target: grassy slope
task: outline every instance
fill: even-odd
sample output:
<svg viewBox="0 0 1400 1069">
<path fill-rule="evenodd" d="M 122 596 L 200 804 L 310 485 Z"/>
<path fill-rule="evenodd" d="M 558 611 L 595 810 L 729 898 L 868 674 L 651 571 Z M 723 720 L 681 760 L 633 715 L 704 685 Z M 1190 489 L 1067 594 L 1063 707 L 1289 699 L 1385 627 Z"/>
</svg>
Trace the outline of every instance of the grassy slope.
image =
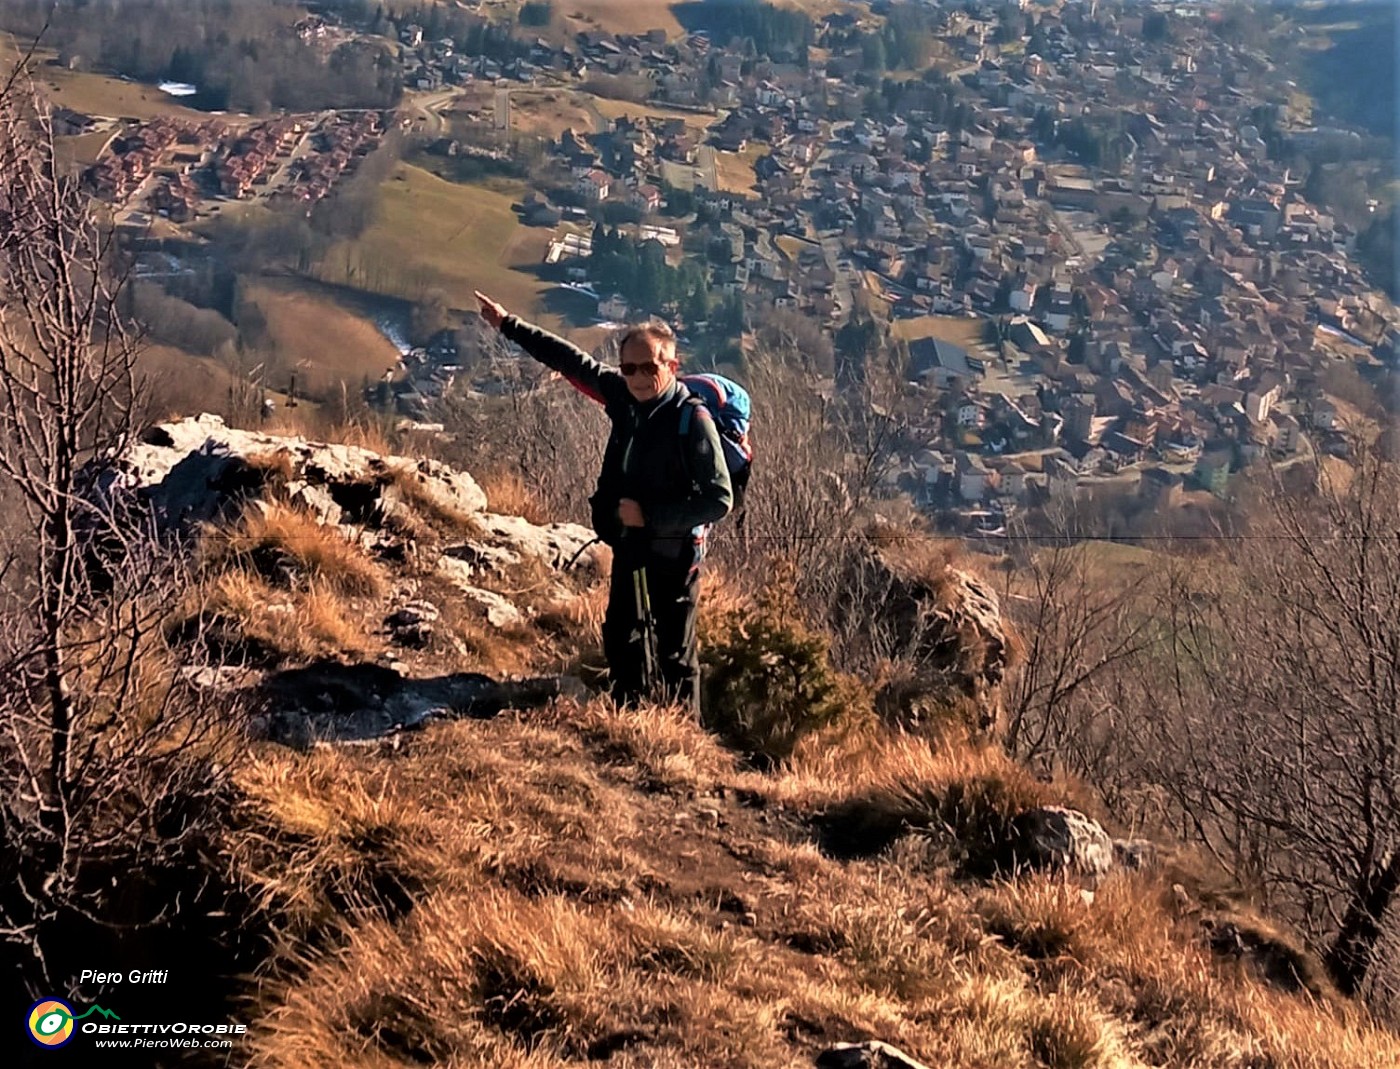
<svg viewBox="0 0 1400 1069">
<path fill-rule="evenodd" d="M 541 713 L 446 725 L 378 748 L 295 753 L 264 749 L 243 777 L 253 818 L 246 845 L 250 878 L 295 937 L 320 942 L 291 978 L 260 989 L 252 1064 L 268 1067 L 435 1065 L 564 1066 L 607 1057 L 610 1066 L 803 1066 L 831 1043 L 875 1037 L 895 1043 L 927 1064 L 974 1069 L 1238 1065 L 1379 1069 L 1397 1064 L 1400 1043 L 1375 1031 L 1357 1014 L 1321 1008 L 1261 986 L 1212 961 L 1199 944 L 1197 918 L 1152 877 L 1115 878 L 1088 904 L 1074 887 L 1036 879 L 1007 884 L 962 883 L 920 865 L 920 849 L 897 847 L 892 859 L 841 862 L 821 854 L 799 816 L 871 790 L 893 809 L 919 785 L 1002 783 L 1013 800 L 1048 794 L 992 751 L 893 744 L 858 761 L 809 760 L 781 777 L 738 773 L 710 738 L 664 712 L 619 715 L 603 706 L 561 706 Z M 268 841 L 301 844 L 275 856 Z"/>
<path fill-rule="evenodd" d="M 569 29 L 586 28 L 589 24 L 616 33 L 638 33 L 654 28 L 663 28 L 671 35 L 683 31 L 672 10 L 676 0 L 563 0 L 555 7 L 565 15 Z M 859 9 L 843 0 L 778 0 L 778 6 L 801 8 L 815 18 L 837 11 Z M 583 15 L 582 19 L 572 18 L 576 15 Z"/>
<path fill-rule="evenodd" d="M 683 31 L 671 10 L 673 0 L 566 0 L 557 6 L 568 18 L 571 29 L 585 27 L 590 23 L 614 33 L 639 33 L 655 28 L 665 29 L 669 36 Z M 582 19 L 572 18 L 576 15 L 583 15 Z"/>
<path fill-rule="evenodd" d="M 933 337 L 971 349 L 976 348 L 984 338 L 985 320 L 977 317 L 925 316 L 895 321 L 892 328 L 895 336 L 907 341 Z"/>
<path fill-rule="evenodd" d="M 445 724 L 361 747 L 321 747 L 304 753 L 260 744 L 236 774 L 243 800 L 226 848 L 257 913 L 243 922 L 279 937 L 242 1017 L 253 1025 L 244 1063 L 264 1069 L 376 1069 L 417 1064 L 541 1069 L 601 1060 L 618 1067 L 809 1066 L 815 1053 L 837 1042 L 880 1037 L 927 1063 L 971 1069 L 1106 1069 L 1266 1065 L 1274 1069 L 1380 1069 L 1398 1064 L 1400 1042 L 1333 998 L 1320 1005 L 1264 986 L 1203 948 L 1200 908 L 1170 888 L 1183 870 L 1114 876 L 1088 901 L 1075 885 L 1035 877 L 997 882 L 954 877 L 949 860 L 1028 806 L 1076 799 L 1076 791 L 1039 783 L 994 748 L 873 733 L 824 738 L 772 775 L 741 770 L 713 738 L 669 710 L 616 711 L 605 702 L 561 702 L 540 711 Z M 270 635 L 300 659 L 315 656 L 323 643 L 372 655 L 382 608 L 339 597 L 394 585 L 292 524 L 278 538 L 322 580 L 315 624 Z M 500 635 L 464 620 L 462 656 L 408 654 L 421 675 L 454 669 L 527 672 L 557 666 L 558 648 L 533 631 Z M 600 619 L 602 585 L 556 620 L 584 650 Z M 237 587 L 219 587 L 253 624 L 276 591 Z M 710 591 L 706 628 L 739 592 L 724 582 Z M 896 840 L 882 855 L 870 852 L 888 830 Z M 929 829 L 925 838 L 897 838 L 909 826 Z M 499 580 L 518 590 L 531 586 L 524 575 Z"/>
<path fill-rule="evenodd" d="M 375 380 L 398 362 L 399 352 L 371 323 L 314 286 L 289 280 L 266 279 L 246 285 L 245 296 L 258 306 L 266 321 L 270 343 L 289 363 L 306 362 L 306 389 L 320 393 L 333 383 L 343 381 L 357 388 L 365 376 Z"/>
<path fill-rule="evenodd" d="M 158 418 L 222 409 L 231 383 L 231 374 L 222 364 L 211 358 L 194 355 L 172 346 L 151 344 L 144 347 L 138 358 L 137 371 L 152 394 L 158 410 L 153 414 Z"/>
<path fill-rule="evenodd" d="M 522 227 L 510 207 L 524 190 L 503 184 L 504 193 L 485 186 L 453 184 L 411 165 L 400 165 L 380 190 L 380 210 L 376 223 L 356 240 L 337 246 L 328 256 L 320 274 L 326 281 L 405 298 L 419 299 L 426 289 L 440 289 L 454 308 L 474 307 L 472 291 L 480 288 L 513 309 L 531 313 L 547 285 L 525 270 L 541 263 L 550 231 Z"/>
<path fill-rule="evenodd" d="M 40 62 L 35 68 L 35 82 L 45 98 L 57 106 L 64 106 L 84 114 L 117 118 L 147 119 L 159 116 L 183 117 L 197 122 L 210 118 L 207 113 L 185 107 L 156 87 L 89 72 L 77 72 Z"/>
<path fill-rule="evenodd" d="M 716 152 L 716 167 L 718 183 L 722 191 L 734 193 L 752 193 L 757 180 L 753 165 L 759 157 L 768 154 L 769 146 L 759 143 L 752 143 L 741 153 L 721 151 Z"/>
</svg>

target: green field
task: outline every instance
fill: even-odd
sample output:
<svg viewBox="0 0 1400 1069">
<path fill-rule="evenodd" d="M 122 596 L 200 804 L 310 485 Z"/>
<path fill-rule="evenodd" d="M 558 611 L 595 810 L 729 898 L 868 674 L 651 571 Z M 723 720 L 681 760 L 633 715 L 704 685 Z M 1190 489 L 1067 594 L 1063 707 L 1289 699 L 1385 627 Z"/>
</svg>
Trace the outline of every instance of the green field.
<svg viewBox="0 0 1400 1069">
<path fill-rule="evenodd" d="M 83 114 L 102 117 L 148 119 L 160 116 L 183 117 L 197 122 L 210 118 L 209 114 L 182 106 L 176 99 L 161 91 L 158 87 L 88 72 L 71 71 L 36 58 L 33 68 L 34 82 L 41 95 L 53 105 L 66 107 Z"/>
<path fill-rule="evenodd" d="M 317 273 L 325 282 L 417 301 L 436 291 L 442 292 L 451 308 L 474 309 L 473 289 L 485 291 L 513 310 L 533 315 L 548 285 L 532 273 L 542 261 L 551 231 L 521 227 L 511 207 L 524 191 L 518 183 L 495 181 L 491 187 L 450 183 L 418 167 L 402 163 L 381 187 L 377 221 L 360 237 L 332 248 Z"/>
</svg>

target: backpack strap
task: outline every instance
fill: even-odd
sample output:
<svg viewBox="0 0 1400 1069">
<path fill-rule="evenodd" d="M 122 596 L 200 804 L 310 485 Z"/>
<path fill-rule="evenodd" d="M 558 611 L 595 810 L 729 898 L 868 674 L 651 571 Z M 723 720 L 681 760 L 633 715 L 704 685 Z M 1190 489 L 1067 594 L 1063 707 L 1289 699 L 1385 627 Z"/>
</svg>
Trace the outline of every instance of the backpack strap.
<svg viewBox="0 0 1400 1069">
<path fill-rule="evenodd" d="M 692 392 L 687 391 L 678 423 L 678 438 L 680 442 L 680 453 L 683 467 L 693 489 L 698 489 L 691 464 L 690 451 L 691 446 L 690 439 L 695 409 L 704 405 L 703 401 Z M 708 525 L 701 525 L 692 530 L 698 556 L 703 559 L 706 549 Z"/>
<path fill-rule="evenodd" d="M 690 392 L 683 403 L 678 425 L 678 435 L 681 440 L 681 458 L 688 477 L 694 487 L 695 481 L 691 467 L 689 451 L 689 441 L 696 407 L 703 407 L 704 402 Z"/>
</svg>

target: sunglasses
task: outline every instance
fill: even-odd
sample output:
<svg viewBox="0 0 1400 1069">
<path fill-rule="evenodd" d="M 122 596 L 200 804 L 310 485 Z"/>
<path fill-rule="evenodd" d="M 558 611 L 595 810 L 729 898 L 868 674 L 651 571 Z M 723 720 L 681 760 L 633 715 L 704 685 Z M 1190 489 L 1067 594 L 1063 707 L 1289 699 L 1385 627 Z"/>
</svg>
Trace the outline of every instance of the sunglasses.
<svg viewBox="0 0 1400 1069">
<path fill-rule="evenodd" d="M 624 376 L 630 377 L 638 373 L 643 373 L 649 375 L 655 375 L 660 369 L 661 365 L 655 362 L 638 363 L 626 362 L 620 362 L 619 369 Z"/>
</svg>

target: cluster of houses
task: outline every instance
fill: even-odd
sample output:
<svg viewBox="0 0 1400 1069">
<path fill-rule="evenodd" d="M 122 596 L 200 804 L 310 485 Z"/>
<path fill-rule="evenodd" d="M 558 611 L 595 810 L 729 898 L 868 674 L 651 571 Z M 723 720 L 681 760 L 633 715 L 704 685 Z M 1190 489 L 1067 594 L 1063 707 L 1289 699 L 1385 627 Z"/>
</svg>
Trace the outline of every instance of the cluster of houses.
<svg viewBox="0 0 1400 1069">
<path fill-rule="evenodd" d="M 307 130 L 303 120 L 290 116 L 285 116 L 250 128 L 229 142 L 226 149 L 214 163 L 213 172 L 218 193 L 231 199 L 245 199 L 252 196 L 255 186 L 265 186 L 281 161 L 289 157 Z"/>
<path fill-rule="evenodd" d="M 1352 259 L 1356 232 L 1304 196 L 1302 181 L 1269 153 L 1256 121 L 1262 108 L 1287 116 L 1288 89 L 1267 59 L 1211 33 L 1196 7 L 1166 7 L 1172 33 L 1155 43 L 1141 35 L 1147 6 L 1089 16 L 1087 5 L 1036 6 L 1036 35 L 1009 48 L 996 43 L 1001 4 L 944 5 L 941 35 L 961 110 L 956 127 L 948 122 L 945 90 L 935 81 L 910 80 L 877 107 L 850 79 L 862 60 L 856 51 L 803 67 L 692 38 L 662 45 L 643 38 L 579 35 L 591 62 L 601 49 L 615 71 L 647 73 L 659 59 L 678 66 L 675 86 L 656 76 L 657 98 L 685 102 L 680 84 L 699 85 L 699 69 L 719 74 L 729 109 L 707 132 L 711 149 L 753 157 L 754 187 L 725 189 L 696 159 L 697 141 L 680 121 L 618 119 L 602 134 L 565 133 L 555 147 L 585 205 L 621 200 L 652 213 L 668 185 L 691 189 L 706 212 L 686 228 L 686 249 L 706 255 L 713 287 L 760 305 L 790 306 L 835 325 L 852 313 L 852 292 L 863 287 L 886 299 L 893 318 L 979 314 L 996 340 L 981 358 L 953 344 L 929 341 L 911 345 L 911 392 L 926 391 L 930 423 L 916 437 L 942 445 L 909 453 L 893 476 L 927 502 L 979 514 L 1032 503 L 1055 487 L 1141 477 L 1145 497 L 1164 504 L 1192 485 L 1224 496 L 1232 473 L 1255 460 L 1342 448 L 1334 406 L 1320 387 L 1330 364 L 1345 360 L 1370 368 L 1392 352 L 1398 317 Z M 1103 132 L 1096 166 L 1072 156 L 1062 138 L 1072 122 Z"/>
<path fill-rule="evenodd" d="M 348 173 L 353 172 L 359 161 L 375 149 L 392 121 L 390 114 L 373 111 L 338 112 L 318 127 L 312 135 L 313 151 L 295 160 L 291 165 L 289 184 L 277 195 L 310 207 L 330 194 L 339 180 Z"/>
<path fill-rule="evenodd" d="M 650 85 L 651 102 L 713 115 L 707 130 L 677 118 L 620 118 L 593 132 L 566 131 L 551 148 L 568 173 L 569 200 L 587 210 L 621 202 L 635 210 L 653 235 L 669 189 L 686 190 L 701 211 L 665 232 L 707 267 L 711 290 L 741 296 L 752 311 L 786 306 L 835 328 L 854 313 L 861 291 L 883 300 L 893 320 L 976 316 L 986 325 L 986 342 L 971 349 L 932 338 L 908 344 L 910 407 L 925 414 L 889 478 L 928 505 L 997 529 L 1010 512 L 1072 488 L 1109 481 L 1150 507 L 1170 505 L 1192 488 L 1228 495 L 1233 473 L 1255 460 L 1343 449 L 1336 405 L 1323 388 L 1333 363 L 1373 368 L 1393 353 L 1398 317 L 1352 259 L 1357 233 L 1304 194 L 1302 181 L 1270 152 L 1282 136 L 1302 145 L 1311 132 L 1293 129 L 1291 88 L 1268 58 L 1213 31 L 1203 4 L 1164 2 L 1124 5 L 926 0 L 920 6 L 936 26 L 938 78 L 899 78 L 873 93 L 866 52 L 850 32 L 880 25 L 869 8 L 856 5 L 818 20 L 815 49 L 764 55 L 747 42 L 695 34 L 581 32 L 565 43 L 517 40 L 512 57 L 461 54 L 451 40 L 425 40 L 421 27 L 398 25 L 407 86 L 426 90 L 479 78 L 577 82 L 604 73 Z M 587 285 L 587 238 L 566 234 L 550 248 L 571 281 Z M 553 226 L 562 213 L 535 189 L 524 197 L 527 220 Z M 623 319 L 626 303 L 601 292 L 599 314 Z M 734 184 L 751 166 L 753 185 Z"/>
<path fill-rule="evenodd" d="M 114 137 L 98 160 L 84 172 L 83 180 L 88 189 L 99 197 L 119 203 L 127 199 L 153 176 L 169 179 L 180 179 L 201 162 L 205 146 L 219 141 L 223 134 L 222 124 L 215 118 L 198 123 L 172 118 L 158 117 Z"/>
<path fill-rule="evenodd" d="M 398 34 L 404 68 L 404 85 L 418 90 L 436 90 L 445 85 L 460 85 L 477 78 L 492 80 L 504 78 L 528 83 L 543 77 L 580 79 L 596 73 L 619 75 L 646 75 L 658 81 L 667 72 L 678 68 L 677 45 L 668 44 L 666 32 L 658 29 L 639 35 L 617 35 L 600 31 L 581 32 L 572 43 L 556 44 L 542 37 L 520 42 L 510 55 L 465 54 L 453 38 L 429 39 L 420 25 L 409 23 L 400 26 Z"/>
<path fill-rule="evenodd" d="M 457 43 L 450 37 L 425 41 L 422 27 L 409 23 L 399 32 L 405 86 L 422 91 L 434 91 L 446 86 L 462 85 L 477 79 L 492 81 L 505 78 L 527 83 L 544 74 L 562 76 L 583 76 L 587 67 L 566 49 L 556 49 L 542 38 L 519 50 L 522 54 L 510 57 L 467 53 L 458 50 Z"/>
<path fill-rule="evenodd" d="M 84 182 L 95 195 L 123 205 L 140 193 L 151 210 L 180 224 L 195 219 L 201 201 L 210 197 L 246 199 L 260 195 L 313 204 L 329 194 L 337 181 L 380 142 L 390 117 L 375 111 L 333 113 L 323 118 L 284 116 L 238 129 L 214 118 L 198 123 L 162 117 L 138 125 L 115 137 L 106 151 L 84 174 Z M 272 189 L 272 178 L 287 165 L 287 181 Z M 308 136 L 312 138 L 310 151 L 291 159 Z"/>
</svg>

